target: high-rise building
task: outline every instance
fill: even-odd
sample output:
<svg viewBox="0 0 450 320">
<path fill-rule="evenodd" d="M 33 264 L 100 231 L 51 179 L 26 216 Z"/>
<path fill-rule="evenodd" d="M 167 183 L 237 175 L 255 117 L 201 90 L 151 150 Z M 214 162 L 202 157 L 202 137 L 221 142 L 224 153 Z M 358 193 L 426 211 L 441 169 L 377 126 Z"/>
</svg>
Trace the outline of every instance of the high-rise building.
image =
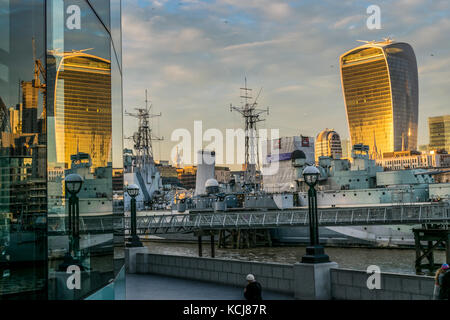
<svg viewBox="0 0 450 320">
<path fill-rule="evenodd" d="M 411 46 L 406 43 L 394 42 L 388 39 L 382 42 L 368 42 L 341 55 L 340 59 L 341 79 L 349 129 L 351 145 L 360 144 L 368 145 L 372 154 L 379 155 L 388 152 L 411 150 L 417 150 L 418 108 L 418 74 L 415 54 Z"/>
<path fill-rule="evenodd" d="M 351 144 L 350 139 L 343 139 L 342 141 L 341 139 L 342 153 L 342 159 L 348 159 L 348 160 L 352 159 L 351 155 L 352 151 L 352 147 Z"/>
<path fill-rule="evenodd" d="M 112 121 L 111 106 L 111 64 L 109 60 L 82 52 L 70 52 L 62 54 L 56 67 L 55 114 L 55 130 L 56 162 L 70 164 L 70 157 L 78 152 L 84 152 L 92 155 L 92 167 L 105 167 L 110 160 L 111 150 Z"/>
<path fill-rule="evenodd" d="M 429 149 L 432 150 L 445 150 L 450 153 L 450 115 L 443 115 L 445 116 L 428 117 L 429 131 L 429 140 L 430 138 Z"/>
<path fill-rule="evenodd" d="M 340 138 L 339 134 L 332 129 L 327 128 L 319 133 L 317 136 L 315 144 L 315 160 L 317 164 L 320 156 L 325 156 L 330 157 L 334 159 L 340 159 L 342 156 L 342 147 Z"/>
<path fill-rule="evenodd" d="M 125 272 L 123 255 L 124 235 L 120 227 L 112 222 L 123 217 L 123 135 L 121 25 L 121 0 L 97 1 L 7 0 L 0 2 L 0 299 L 33 299 L 68 300 L 101 297 L 109 299 L 124 298 L 124 286 Z M 76 200 L 70 201 L 65 179 L 72 173 L 81 175 L 83 181 Z M 77 267 L 81 281 L 74 291 L 68 284 L 73 273 L 68 267 Z M 79 213 L 69 225 L 68 215 L 76 206 Z M 80 233 L 70 226 L 80 225 Z"/>
</svg>

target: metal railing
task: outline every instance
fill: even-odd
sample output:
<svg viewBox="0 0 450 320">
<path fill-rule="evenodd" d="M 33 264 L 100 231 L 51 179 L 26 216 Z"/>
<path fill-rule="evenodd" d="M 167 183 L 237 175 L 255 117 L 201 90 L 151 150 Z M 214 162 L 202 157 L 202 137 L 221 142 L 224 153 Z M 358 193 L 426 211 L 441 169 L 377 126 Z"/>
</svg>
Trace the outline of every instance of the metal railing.
<svg viewBox="0 0 450 320">
<path fill-rule="evenodd" d="M 137 218 L 137 229 L 139 234 L 183 233 L 187 233 L 199 230 L 230 229 L 257 229 L 287 227 L 308 226 L 308 212 L 305 208 L 298 210 L 288 210 L 227 212 L 184 214 L 142 216 Z M 433 204 L 390 206 L 356 207 L 318 209 L 319 226 L 382 225 L 446 223 L 450 220 L 450 210 L 448 204 Z M 124 228 L 129 229 L 130 225 L 129 218 L 126 218 Z"/>
</svg>

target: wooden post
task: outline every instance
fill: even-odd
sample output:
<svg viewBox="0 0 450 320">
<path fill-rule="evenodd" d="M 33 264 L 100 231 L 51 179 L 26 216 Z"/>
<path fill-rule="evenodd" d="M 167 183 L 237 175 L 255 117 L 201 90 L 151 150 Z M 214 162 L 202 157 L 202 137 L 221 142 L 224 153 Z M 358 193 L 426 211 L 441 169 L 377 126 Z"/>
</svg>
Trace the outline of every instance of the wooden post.
<svg viewBox="0 0 450 320">
<path fill-rule="evenodd" d="M 198 237 L 198 253 L 199 257 L 202 257 L 202 237 L 200 234 Z"/>
<path fill-rule="evenodd" d="M 241 249 L 241 231 L 240 228 L 237 232 L 237 249 Z"/>
<path fill-rule="evenodd" d="M 215 258 L 215 247 L 214 238 L 214 234 L 215 233 L 211 232 L 211 257 L 214 258 Z"/>
<path fill-rule="evenodd" d="M 417 230 L 413 230 L 414 234 L 415 242 L 416 258 L 415 265 L 416 273 L 417 275 L 421 274 L 422 270 L 421 265 L 421 258 L 420 260 L 421 254 L 420 233 L 418 230 Z"/>
<path fill-rule="evenodd" d="M 434 254 L 433 245 L 433 241 L 428 241 L 428 252 L 427 256 L 429 263 L 429 273 L 431 276 L 434 272 L 434 265 L 435 267 L 434 260 Z"/>
<path fill-rule="evenodd" d="M 266 237 L 268 244 L 269 247 L 272 247 L 272 243 L 271 239 L 270 230 L 268 229 L 266 229 Z"/>
<path fill-rule="evenodd" d="M 247 230 L 246 233 L 246 247 L 248 248 L 252 247 L 250 245 L 250 236 L 251 230 Z"/>
</svg>

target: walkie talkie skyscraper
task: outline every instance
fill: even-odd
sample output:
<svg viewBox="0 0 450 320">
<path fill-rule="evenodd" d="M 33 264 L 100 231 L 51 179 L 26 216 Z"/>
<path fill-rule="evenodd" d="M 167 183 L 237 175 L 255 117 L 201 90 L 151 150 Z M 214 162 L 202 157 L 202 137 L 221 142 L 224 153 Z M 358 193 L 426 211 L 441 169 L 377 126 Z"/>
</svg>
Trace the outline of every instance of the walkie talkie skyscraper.
<svg viewBox="0 0 450 320">
<path fill-rule="evenodd" d="M 417 149 L 418 111 L 418 75 L 416 58 L 412 47 L 406 43 L 394 42 L 390 39 L 380 42 L 368 42 L 341 55 L 340 60 L 341 79 L 351 142 L 352 145 L 361 143 L 370 147 L 371 153 L 381 157 L 383 153 L 388 152 Z"/>
</svg>

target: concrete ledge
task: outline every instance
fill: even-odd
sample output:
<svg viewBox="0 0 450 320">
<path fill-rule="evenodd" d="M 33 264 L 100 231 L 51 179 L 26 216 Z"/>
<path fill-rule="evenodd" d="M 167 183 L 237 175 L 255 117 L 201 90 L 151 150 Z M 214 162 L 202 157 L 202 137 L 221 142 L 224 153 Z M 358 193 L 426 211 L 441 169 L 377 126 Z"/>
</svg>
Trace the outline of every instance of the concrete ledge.
<svg viewBox="0 0 450 320">
<path fill-rule="evenodd" d="M 367 286 L 367 280 L 370 275 L 365 272 L 360 270 L 342 269 L 331 269 L 332 299 L 369 300 L 409 300 L 413 299 L 428 300 L 433 298 L 434 281 L 432 277 L 413 275 L 398 274 L 392 273 L 380 273 L 381 288 L 370 290 Z"/>
<path fill-rule="evenodd" d="M 148 253 L 148 248 L 144 247 L 131 247 L 129 248 L 125 248 L 125 260 L 126 272 L 132 274 L 137 272 L 137 264 L 141 264 L 140 268 L 139 269 L 140 272 L 145 272 L 144 269 L 144 264 L 148 263 L 145 259 L 148 257 L 144 257 L 144 253 Z"/>
<path fill-rule="evenodd" d="M 164 275 L 168 276 L 242 287 L 246 284 L 246 274 L 253 273 L 264 289 L 292 295 L 299 299 L 380 300 L 404 300 L 417 299 L 424 300 L 432 299 L 434 284 L 433 277 L 387 273 L 381 273 L 381 290 L 368 290 L 367 285 L 367 280 L 369 276 L 365 271 L 339 268 L 336 263 L 326 264 L 319 264 L 314 267 L 309 264 L 301 268 L 298 264 L 293 265 L 289 264 L 240 261 L 231 261 L 227 259 L 221 259 L 152 254 L 138 251 L 134 251 L 135 260 L 134 272 Z M 128 259 L 126 255 L 127 271 L 129 272 L 130 251 L 128 251 Z"/>
<path fill-rule="evenodd" d="M 327 300 L 331 299 L 331 280 L 330 269 L 338 267 L 338 263 L 333 262 L 321 263 L 316 264 L 302 263 L 298 263 L 294 264 L 294 296 L 296 299 L 319 300 Z"/>
</svg>

